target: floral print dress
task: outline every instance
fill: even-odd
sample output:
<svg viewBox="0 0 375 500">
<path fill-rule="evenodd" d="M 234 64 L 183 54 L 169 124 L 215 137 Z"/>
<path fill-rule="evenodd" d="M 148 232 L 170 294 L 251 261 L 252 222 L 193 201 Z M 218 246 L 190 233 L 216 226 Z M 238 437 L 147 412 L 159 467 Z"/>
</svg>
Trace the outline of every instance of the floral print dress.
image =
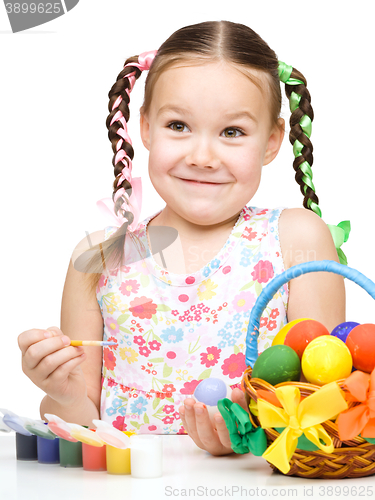
<svg viewBox="0 0 375 500">
<path fill-rule="evenodd" d="M 209 377 L 220 378 L 233 388 L 240 385 L 245 367 L 245 342 L 250 312 L 262 290 L 274 276 L 284 271 L 278 232 L 278 221 L 283 208 L 265 209 L 245 206 L 225 244 L 215 258 L 197 272 L 190 274 L 174 274 L 157 264 L 149 249 L 146 230 L 148 222 L 158 215 L 160 211 L 138 224 L 137 235 L 147 251 L 144 257 L 114 271 L 104 271 L 100 278 L 96 292 L 103 319 L 103 341 L 117 341 L 117 346 L 103 348 L 101 418 L 119 429 L 138 433 L 179 434 L 184 432 L 178 410 L 184 399 L 191 396 L 200 381 Z M 259 353 L 270 346 L 275 335 L 287 321 L 288 286 L 284 285 L 274 296 L 262 315 L 258 340 Z M 106 240 L 116 231 L 117 227 L 106 227 L 104 235 Z"/>
</svg>

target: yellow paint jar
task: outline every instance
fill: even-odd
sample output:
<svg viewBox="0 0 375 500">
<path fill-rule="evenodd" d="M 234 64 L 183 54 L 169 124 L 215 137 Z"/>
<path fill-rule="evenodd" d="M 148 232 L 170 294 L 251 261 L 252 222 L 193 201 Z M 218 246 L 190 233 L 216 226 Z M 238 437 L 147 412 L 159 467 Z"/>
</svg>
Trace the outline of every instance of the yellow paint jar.
<svg viewBox="0 0 375 500">
<path fill-rule="evenodd" d="M 110 474 L 131 474 L 131 452 L 130 448 L 125 449 L 121 449 L 107 444 L 106 449 L 106 454 L 107 472 Z M 135 434 L 134 432 L 122 431 L 129 437 Z"/>
</svg>

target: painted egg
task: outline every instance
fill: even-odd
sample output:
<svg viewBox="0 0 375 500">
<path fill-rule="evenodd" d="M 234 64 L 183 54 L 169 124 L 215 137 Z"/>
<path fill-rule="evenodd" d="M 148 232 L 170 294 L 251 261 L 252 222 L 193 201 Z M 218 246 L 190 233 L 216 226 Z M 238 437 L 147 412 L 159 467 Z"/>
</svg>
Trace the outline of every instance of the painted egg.
<svg viewBox="0 0 375 500">
<path fill-rule="evenodd" d="M 353 359 L 353 364 L 356 369 L 371 373 L 375 366 L 375 324 L 362 324 L 352 329 L 346 340 L 346 344 L 350 351 Z"/>
<path fill-rule="evenodd" d="M 226 398 L 227 394 L 228 388 L 226 384 L 223 380 L 216 378 L 208 378 L 202 380 L 197 386 L 194 392 L 194 396 L 196 400 L 205 404 L 208 406 L 217 406 L 217 402 L 221 399 Z"/>
<path fill-rule="evenodd" d="M 283 382 L 290 381 L 299 381 L 301 371 L 301 367 L 299 358 L 295 351 L 288 346 L 282 345 L 276 345 L 270 347 L 260 354 L 254 365 L 251 376 L 262 379 L 273 385 Z"/>
<path fill-rule="evenodd" d="M 338 337 L 324 335 L 316 338 L 311 341 L 306 348 L 303 354 L 301 363 L 302 371 L 308 382 L 318 385 L 323 385 L 349 376 L 352 369 L 352 358 L 348 347 Z"/>
<path fill-rule="evenodd" d="M 303 321 L 310 319 L 311 318 L 300 318 L 302 319 L 297 319 L 292 321 L 288 323 L 277 333 L 272 342 L 272 346 L 275 345 L 279 345 L 284 344 L 284 341 L 285 337 L 291 328 L 296 324 Z"/>
<path fill-rule="evenodd" d="M 329 335 L 329 332 L 325 326 L 321 323 L 317 321 L 313 320 L 307 320 L 297 324 L 293 326 L 287 334 L 284 341 L 284 345 L 287 345 L 293 349 L 298 355 L 301 360 L 303 353 L 309 343 L 314 339 L 320 336 L 325 335 Z"/>
<path fill-rule="evenodd" d="M 349 334 L 355 327 L 360 325 L 359 323 L 353 322 L 343 322 L 337 326 L 332 330 L 331 335 L 332 335 L 338 338 L 344 342 L 346 342 L 347 337 Z"/>
</svg>

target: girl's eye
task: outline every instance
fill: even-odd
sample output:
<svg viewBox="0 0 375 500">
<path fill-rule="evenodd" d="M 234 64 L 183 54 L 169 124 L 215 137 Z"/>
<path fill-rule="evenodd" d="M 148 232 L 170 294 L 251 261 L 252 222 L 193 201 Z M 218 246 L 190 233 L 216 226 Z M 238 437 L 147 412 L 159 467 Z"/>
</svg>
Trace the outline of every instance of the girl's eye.
<svg viewBox="0 0 375 500">
<path fill-rule="evenodd" d="M 180 122 L 173 122 L 167 126 L 173 131 L 180 132 L 184 132 L 189 129 L 187 129 L 186 125 Z"/>
<path fill-rule="evenodd" d="M 234 127 L 230 127 L 226 129 L 223 132 L 224 137 L 231 138 L 238 137 L 241 135 L 243 135 L 243 131 L 241 129 Z"/>
</svg>

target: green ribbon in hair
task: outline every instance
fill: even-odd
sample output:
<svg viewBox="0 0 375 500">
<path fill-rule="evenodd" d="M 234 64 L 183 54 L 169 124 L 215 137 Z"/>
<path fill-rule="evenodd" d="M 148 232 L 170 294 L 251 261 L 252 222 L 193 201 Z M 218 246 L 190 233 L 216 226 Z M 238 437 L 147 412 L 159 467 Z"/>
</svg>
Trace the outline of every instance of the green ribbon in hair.
<svg viewBox="0 0 375 500">
<path fill-rule="evenodd" d="M 217 405 L 228 429 L 231 442 L 231 446 L 234 452 L 238 454 L 244 454 L 250 452 L 254 455 L 261 456 L 265 451 L 267 447 L 267 439 L 264 430 L 260 427 L 255 428 L 251 422 L 248 413 L 239 405 L 226 398 L 219 400 Z"/>
<path fill-rule="evenodd" d="M 341 248 L 342 244 L 348 240 L 351 228 L 350 221 L 342 221 L 337 226 L 328 224 L 327 225 L 331 233 L 339 259 L 341 264 L 347 265 L 347 258 Z M 284 83 L 290 85 L 296 85 L 303 84 L 303 81 L 291 77 L 293 67 L 279 60 L 278 67 L 278 72 L 280 80 Z M 298 168 L 303 172 L 304 190 L 306 195 L 307 186 L 315 192 L 315 187 L 312 181 L 313 173 L 309 164 L 306 160 Z M 305 135 L 310 138 L 312 130 L 312 123 L 309 115 L 303 115 L 299 123 Z M 295 92 L 292 92 L 289 101 L 290 111 L 293 112 L 299 107 L 300 101 L 302 96 Z M 300 141 L 296 140 L 293 145 L 293 153 L 295 157 L 302 156 L 302 150 L 304 146 Z M 307 202 L 308 207 L 322 218 L 320 207 L 309 198 Z"/>
<path fill-rule="evenodd" d="M 293 67 L 281 61 L 279 61 L 278 64 L 278 70 L 279 78 L 283 83 L 287 83 L 290 78 L 291 74 L 293 70 Z"/>
<path fill-rule="evenodd" d="M 278 70 L 279 78 L 283 83 L 287 83 L 289 85 L 299 85 L 304 83 L 302 81 L 297 79 L 291 78 L 291 74 L 293 70 L 293 67 L 286 64 L 286 63 L 279 61 Z"/>
</svg>

